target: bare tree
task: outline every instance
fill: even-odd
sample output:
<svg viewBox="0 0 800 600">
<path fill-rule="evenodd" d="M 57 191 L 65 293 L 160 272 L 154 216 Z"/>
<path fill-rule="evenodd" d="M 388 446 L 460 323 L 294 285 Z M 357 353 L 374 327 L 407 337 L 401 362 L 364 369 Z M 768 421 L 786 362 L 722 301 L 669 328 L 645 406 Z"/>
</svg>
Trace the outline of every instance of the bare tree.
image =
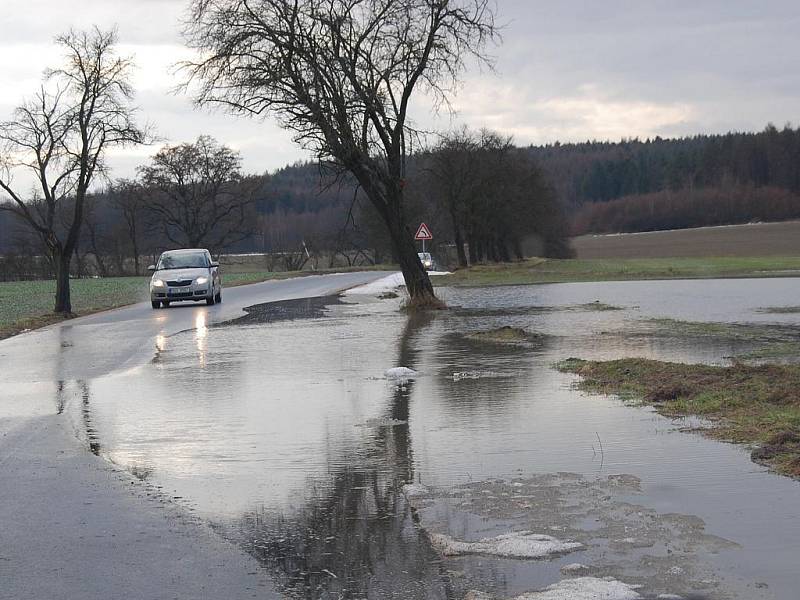
<svg viewBox="0 0 800 600">
<path fill-rule="evenodd" d="M 146 195 L 148 209 L 157 215 L 162 225 L 165 236 L 174 244 L 191 247 L 207 247 L 217 252 L 247 237 L 252 233 L 254 204 L 252 184 L 241 176 L 239 154 L 208 136 L 200 136 L 196 142 L 164 147 L 153 158 L 151 164 L 139 168 L 142 181 L 150 193 Z"/>
<path fill-rule="evenodd" d="M 478 144 L 472 133 L 466 127 L 450 134 L 443 136 L 435 148 L 425 157 L 427 181 L 429 188 L 447 213 L 451 224 L 459 266 L 467 268 L 468 262 L 464 247 L 465 237 L 466 207 L 473 203 L 473 198 L 477 195 L 480 178 L 477 149 Z"/>
<path fill-rule="evenodd" d="M 66 50 L 64 67 L 46 71 L 44 84 L 36 97 L 16 109 L 13 120 L 0 124 L 0 187 L 14 202 L 0 206 L 18 215 L 38 234 L 47 251 L 56 273 L 55 312 L 68 314 L 72 311 L 69 282 L 70 263 L 80 238 L 86 196 L 94 179 L 105 174 L 105 152 L 110 147 L 144 143 L 146 134 L 132 122 L 135 110 L 130 104 L 134 92 L 128 81 L 132 61 L 115 54 L 116 30 L 105 31 L 95 28 L 89 31 L 71 31 L 57 38 L 56 42 Z M 13 174 L 19 170 L 32 172 L 37 183 L 35 195 L 27 198 L 13 182 Z M 59 225 L 58 211 L 67 199 L 71 206 L 63 227 Z"/>
<path fill-rule="evenodd" d="M 351 172 L 386 224 L 410 294 L 415 304 L 437 304 L 432 285 L 420 262 L 404 210 L 403 198 L 406 173 L 406 159 L 414 135 L 407 115 L 414 92 L 420 89 L 440 103 L 446 103 L 463 70 L 465 58 L 471 55 L 487 62 L 483 49 L 497 34 L 491 0 L 234 0 L 193 0 L 186 36 L 189 46 L 200 51 L 199 61 L 185 64 L 190 77 L 185 87 L 194 91 L 199 104 L 221 103 L 238 112 L 254 115 L 275 114 L 302 145 L 316 152 L 319 158 Z"/>
<path fill-rule="evenodd" d="M 430 198 L 437 202 L 449 216 L 461 266 L 466 266 L 466 256 L 463 249 L 463 240 L 468 242 L 470 263 L 486 260 L 508 262 L 512 257 L 523 258 L 523 240 L 536 236 L 542 240 L 546 256 L 562 256 L 570 252 L 565 240 L 566 222 L 557 197 L 534 159 L 526 152 L 514 147 L 512 139 L 486 129 L 476 132 L 463 128 L 443 136 L 435 148 L 421 157 L 424 164 L 426 189 Z"/>
</svg>

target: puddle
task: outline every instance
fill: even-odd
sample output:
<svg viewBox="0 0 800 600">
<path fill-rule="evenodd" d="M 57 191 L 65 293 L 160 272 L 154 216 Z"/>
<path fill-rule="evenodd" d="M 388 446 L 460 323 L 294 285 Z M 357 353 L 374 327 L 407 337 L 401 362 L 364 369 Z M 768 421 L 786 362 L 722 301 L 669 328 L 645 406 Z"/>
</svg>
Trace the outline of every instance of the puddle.
<svg viewBox="0 0 800 600">
<path fill-rule="evenodd" d="M 772 475 L 750 461 L 748 450 L 679 431 L 692 421 L 670 421 L 645 408 L 633 408 L 616 399 L 585 395 L 574 390 L 575 377 L 554 371 L 553 363 L 571 356 L 600 360 L 625 356 L 717 363 L 751 348 L 749 339 L 624 334 L 650 318 L 798 326 L 800 315 L 757 312 L 765 303 L 794 305 L 799 280 L 718 280 L 555 285 L 443 291 L 449 303 L 463 308 L 410 318 L 397 310 L 399 299 L 355 304 L 328 298 L 255 307 L 234 325 L 196 329 L 162 340 L 157 360 L 134 370 L 65 387 L 77 394 L 65 407 L 78 429 L 89 428 L 98 452 L 176 497 L 257 558 L 289 595 L 313 598 L 459 598 L 472 591 L 476 597 L 511 598 L 577 577 L 594 578 L 597 586 L 609 576 L 645 599 L 667 594 L 716 599 L 794 598 L 800 541 L 800 484 Z M 485 550 L 515 531 L 582 545 L 533 559 L 503 556 Z M 469 335 L 508 326 L 538 334 L 526 344 L 487 344 Z M 445 556 L 430 534 L 445 536 L 473 551 Z M 399 384 L 384 374 L 401 366 L 417 373 Z M 575 309 L 596 303 L 622 310 Z"/>
</svg>

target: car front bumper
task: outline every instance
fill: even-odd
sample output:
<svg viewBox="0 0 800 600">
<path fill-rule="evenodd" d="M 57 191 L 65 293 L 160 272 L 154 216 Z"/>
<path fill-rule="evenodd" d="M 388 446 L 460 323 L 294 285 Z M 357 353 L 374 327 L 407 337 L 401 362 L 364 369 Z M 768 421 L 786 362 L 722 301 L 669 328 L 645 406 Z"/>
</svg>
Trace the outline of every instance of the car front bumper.
<svg viewBox="0 0 800 600">
<path fill-rule="evenodd" d="M 197 285 L 196 283 L 191 285 L 179 287 L 168 286 L 160 287 L 151 287 L 150 293 L 151 297 L 151 301 L 195 301 L 204 300 L 212 297 L 212 288 L 210 284 Z"/>
</svg>

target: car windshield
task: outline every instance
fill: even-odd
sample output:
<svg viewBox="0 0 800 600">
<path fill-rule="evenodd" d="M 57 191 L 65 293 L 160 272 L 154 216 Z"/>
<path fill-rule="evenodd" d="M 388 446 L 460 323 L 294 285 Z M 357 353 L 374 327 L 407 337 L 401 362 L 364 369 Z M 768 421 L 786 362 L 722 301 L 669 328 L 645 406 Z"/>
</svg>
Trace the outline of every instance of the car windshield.
<svg viewBox="0 0 800 600">
<path fill-rule="evenodd" d="M 162 254 L 157 266 L 157 270 L 163 270 L 187 268 L 207 268 L 209 265 L 206 254 L 198 251 L 197 253 Z"/>
</svg>

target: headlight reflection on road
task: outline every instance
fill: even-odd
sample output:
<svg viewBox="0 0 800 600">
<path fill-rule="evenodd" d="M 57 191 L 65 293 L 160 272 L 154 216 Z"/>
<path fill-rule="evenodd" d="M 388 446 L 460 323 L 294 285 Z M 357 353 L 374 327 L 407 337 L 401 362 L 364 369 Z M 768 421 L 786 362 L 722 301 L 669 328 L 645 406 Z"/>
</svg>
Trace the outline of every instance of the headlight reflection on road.
<svg viewBox="0 0 800 600">
<path fill-rule="evenodd" d="M 207 336 L 208 336 L 207 317 L 206 312 L 200 312 L 196 315 L 195 322 L 195 338 L 198 352 L 198 356 L 201 368 L 204 368 L 206 364 Z"/>
<path fill-rule="evenodd" d="M 165 348 L 166 344 L 166 338 L 167 337 L 162 334 L 158 334 L 156 338 L 156 347 L 159 352 L 163 352 Z"/>
</svg>

